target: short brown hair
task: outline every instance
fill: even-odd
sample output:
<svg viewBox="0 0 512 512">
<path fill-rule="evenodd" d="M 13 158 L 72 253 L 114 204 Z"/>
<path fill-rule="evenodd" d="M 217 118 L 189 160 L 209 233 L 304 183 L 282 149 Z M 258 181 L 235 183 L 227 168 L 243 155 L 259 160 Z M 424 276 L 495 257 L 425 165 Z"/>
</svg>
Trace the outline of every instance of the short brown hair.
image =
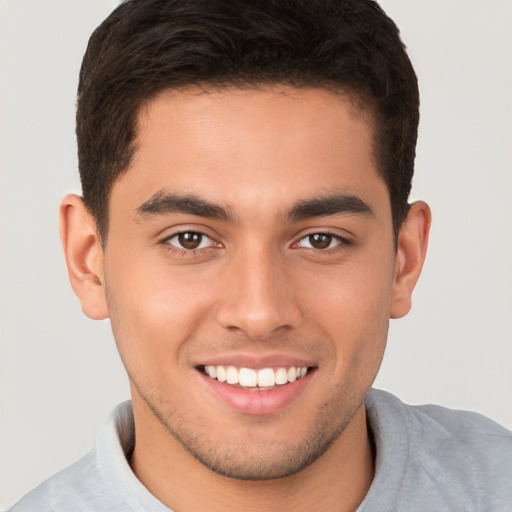
<svg viewBox="0 0 512 512">
<path fill-rule="evenodd" d="M 379 171 L 389 189 L 395 237 L 406 214 L 413 173 L 419 114 L 419 98 L 416 76 L 394 23 L 373 0 L 126 0 L 92 34 L 83 60 L 78 91 L 77 128 L 79 166 L 84 201 L 95 218 L 100 235 L 104 241 L 108 230 L 108 207 L 110 191 L 115 181 L 128 167 L 135 150 L 137 117 L 140 107 L 162 90 L 196 86 L 207 88 L 260 86 L 267 84 L 282 84 L 300 87 L 322 87 L 350 94 L 372 114 L 375 125 L 375 152 Z"/>
</svg>

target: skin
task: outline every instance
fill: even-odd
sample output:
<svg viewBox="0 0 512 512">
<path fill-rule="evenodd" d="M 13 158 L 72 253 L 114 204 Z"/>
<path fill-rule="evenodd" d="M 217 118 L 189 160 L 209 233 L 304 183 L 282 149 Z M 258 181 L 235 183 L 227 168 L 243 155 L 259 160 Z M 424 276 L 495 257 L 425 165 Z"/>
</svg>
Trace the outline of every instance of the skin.
<svg viewBox="0 0 512 512">
<path fill-rule="evenodd" d="M 377 171 L 372 149 L 372 121 L 346 98 L 320 89 L 280 89 L 276 89 L 164 92 L 140 110 L 136 155 L 129 169 L 112 186 L 108 237 L 103 250 L 92 219 L 78 196 L 67 196 L 61 206 L 61 232 L 72 284 L 89 318 L 110 318 L 115 339 L 130 380 L 137 437 L 131 465 L 138 478 L 162 502 L 178 512 L 197 510 L 355 510 L 371 484 L 374 464 L 363 401 L 374 380 L 383 357 L 389 320 L 406 314 L 424 260 L 431 214 L 425 203 L 414 203 L 403 226 L 395 249 L 388 190 Z M 280 359 L 304 361 L 312 368 L 299 393 L 271 413 L 243 412 L 224 402 L 197 366 L 212 361 L 261 361 L 262 356 L 266 362 Z M 215 205 L 214 213 L 176 211 L 176 199 L 185 197 Z M 202 233 L 198 250 L 180 248 L 179 232 Z M 354 198 L 369 208 L 340 207 L 340 196 Z M 327 248 L 316 245 L 312 234 L 327 234 Z M 335 195 L 336 212 L 317 207 Z M 315 199 L 316 209 L 297 208 Z"/>
</svg>

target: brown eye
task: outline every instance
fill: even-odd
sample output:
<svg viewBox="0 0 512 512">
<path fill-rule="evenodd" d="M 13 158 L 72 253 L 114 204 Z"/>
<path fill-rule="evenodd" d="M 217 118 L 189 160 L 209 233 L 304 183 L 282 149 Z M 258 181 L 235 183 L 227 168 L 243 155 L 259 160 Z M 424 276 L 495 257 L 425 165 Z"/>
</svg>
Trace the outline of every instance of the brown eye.
<svg viewBox="0 0 512 512">
<path fill-rule="evenodd" d="M 189 249 L 197 249 L 200 245 L 203 235 L 199 233 L 191 232 L 184 233 L 180 233 L 178 236 L 178 241 L 180 245 L 184 248 Z"/>
<path fill-rule="evenodd" d="M 308 237 L 310 242 L 311 246 L 317 249 L 325 249 L 329 247 L 332 241 L 332 235 L 327 234 L 317 233 Z"/>
<path fill-rule="evenodd" d="M 184 232 L 178 233 L 167 239 L 166 243 L 176 248 L 181 249 L 190 250 L 190 251 L 204 248 L 213 246 L 214 242 L 211 238 L 204 234 L 199 232 Z"/>
<path fill-rule="evenodd" d="M 319 250 L 322 250 L 334 247 L 342 243 L 343 239 L 340 237 L 332 234 L 326 233 L 313 233 L 302 238 L 299 243 L 299 246 L 302 247 Z"/>
</svg>

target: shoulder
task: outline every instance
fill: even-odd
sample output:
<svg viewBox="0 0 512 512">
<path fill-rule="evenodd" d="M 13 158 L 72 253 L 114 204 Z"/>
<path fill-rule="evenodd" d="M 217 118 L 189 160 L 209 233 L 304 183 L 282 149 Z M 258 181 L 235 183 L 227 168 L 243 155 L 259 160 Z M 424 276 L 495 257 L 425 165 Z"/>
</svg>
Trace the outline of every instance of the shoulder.
<svg viewBox="0 0 512 512">
<path fill-rule="evenodd" d="M 401 489 L 396 494 L 397 504 L 400 500 L 410 503 L 430 503 L 436 506 L 436 510 L 449 510 L 455 506 L 462 510 L 509 510 L 512 506 L 512 433 L 488 418 L 473 412 L 452 410 L 434 405 L 408 406 L 389 393 L 371 390 L 366 402 L 370 425 L 377 447 L 377 470 L 395 473 L 394 485 Z"/>
<path fill-rule="evenodd" d="M 512 447 L 512 432 L 490 419 L 480 414 L 474 412 L 451 409 L 436 405 L 425 405 L 415 406 L 407 405 L 391 394 L 383 391 L 371 390 L 365 403 L 370 417 L 376 420 L 374 426 L 381 430 L 396 428 L 398 423 L 413 436 L 418 435 L 427 446 L 429 440 L 435 441 L 436 446 L 443 442 L 473 446 L 479 455 L 483 455 L 497 447 Z"/>
<path fill-rule="evenodd" d="M 7 512 L 60 512 L 66 510 L 72 510 L 74 506 L 76 510 L 90 510 L 82 507 L 89 501 L 93 504 L 93 496 L 97 495 L 103 484 L 100 472 L 97 467 L 96 454 L 93 450 L 79 460 L 42 483 L 26 495 Z"/>
<path fill-rule="evenodd" d="M 462 475 L 477 488 L 484 486 L 489 490 L 501 484 L 510 488 L 512 468 L 512 433 L 492 420 L 474 412 L 453 410 L 433 405 L 409 407 L 409 414 L 413 440 L 418 444 L 413 453 L 417 453 L 423 464 L 428 460 L 433 467 L 437 465 L 444 475 Z"/>
<path fill-rule="evenodd" d="M 91 512 L 140 509 L 136 498 L 131 495 L 134 489 L 138 489 L 141 485 L 131 471 L 127 459 L 127 455 L 133 443 L 134 433 L 132 410 L 130 402 L 125 402 L 116 407 L 103 423 L 98 435 L 95 449 L 76 462 L 45 481 L 26 495 L 7 512 L 67 512 L 77 510 L 84 512 Z"/>
</svg>

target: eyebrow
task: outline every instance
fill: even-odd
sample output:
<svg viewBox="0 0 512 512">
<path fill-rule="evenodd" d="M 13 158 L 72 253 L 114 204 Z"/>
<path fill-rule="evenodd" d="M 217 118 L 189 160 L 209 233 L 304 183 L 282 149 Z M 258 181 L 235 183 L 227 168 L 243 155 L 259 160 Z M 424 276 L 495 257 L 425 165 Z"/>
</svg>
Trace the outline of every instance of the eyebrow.
<svg viewBox="0 0 512 512">
<path fill-rule="evenodd" d="M 304 220 L 315 217 L 345 214 L 355 214 L 367 216 L 373 216 L 374 212 L 370 206 L 360 198 L 354 195 L 339 193 L 332 194 L 297 202 L 288 213 L 287 217 L 289 221 L 295 221 Z"/>
<path fill-rule="evenodd" d="M 136 209 L 138 215 L 143 218 L 147 218 L 174 213 L 190 214 L 202 217 L 227 221 L 234 221 L 234 216 L 230 210 L 193 195 L 185 195 L 172 193 L 160 189 Z M 372 208 L 360 198 L 354 195 L 342 193 L 336 193 L 307 199 L 297 202 L 285 215 L 285 219 L 290 222 L 304 220 L 317 217 L 343 214 L 374 215 Z"/>
<path fill-rule="evenodd" d="M 218 205 L 209 202 L 193 195 L 183 195 L 170 193 L 164 190 L 160 190 L 151 196 L 150 198 L 137 208 L 137 212 L 141 217 L 146 218 L 173 213 L 181 213 L 194 215 L 202 217 L 228 221 L 233 219 L 233 216 L 229 210 Z"/>
</svg>

